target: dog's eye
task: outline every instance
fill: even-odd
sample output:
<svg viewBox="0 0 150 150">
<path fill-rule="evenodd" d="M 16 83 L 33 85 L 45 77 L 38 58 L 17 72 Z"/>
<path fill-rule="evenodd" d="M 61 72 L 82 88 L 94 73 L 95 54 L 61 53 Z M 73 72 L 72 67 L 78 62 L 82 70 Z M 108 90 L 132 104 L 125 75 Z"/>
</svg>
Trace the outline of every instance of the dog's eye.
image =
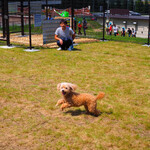
<svg viewBox="0 0 150 150">
<path fill-rule="evenodd" d="M 66 88 L 67 90 L 67 87 Z"/>
</svg>

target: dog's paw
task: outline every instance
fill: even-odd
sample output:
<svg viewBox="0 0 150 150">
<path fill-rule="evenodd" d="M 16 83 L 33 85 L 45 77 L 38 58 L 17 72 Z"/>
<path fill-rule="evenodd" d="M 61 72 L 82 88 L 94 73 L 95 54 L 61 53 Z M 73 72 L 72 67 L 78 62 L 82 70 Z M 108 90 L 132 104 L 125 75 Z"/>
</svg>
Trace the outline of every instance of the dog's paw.
<svg viewBox="0 0 150 150">
<path fill-rule="evenodd" d="M 60 107 L 61 111 L 65 110 L 64 109 L 64 107 Z"/>
</svg>

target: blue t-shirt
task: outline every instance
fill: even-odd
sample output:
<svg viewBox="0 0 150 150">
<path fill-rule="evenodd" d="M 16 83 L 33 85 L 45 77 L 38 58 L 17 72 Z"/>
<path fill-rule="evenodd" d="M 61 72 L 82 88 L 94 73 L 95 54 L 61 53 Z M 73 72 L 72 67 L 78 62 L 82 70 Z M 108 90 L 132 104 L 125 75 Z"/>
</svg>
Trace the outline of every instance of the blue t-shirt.
<svg viewBox="0 0 150 150">
<path fill-rule="evenodd" d="M 65 27 L 67 28 L 63 31 L 61 27 L 60 27 L 56 29 L 55 34 L 56 35 L 60 38 L 65 40 L 69 39 L 72 40 L 72 36 L 74 33 L 74 31 L 69 27 Z"/>
</svg>

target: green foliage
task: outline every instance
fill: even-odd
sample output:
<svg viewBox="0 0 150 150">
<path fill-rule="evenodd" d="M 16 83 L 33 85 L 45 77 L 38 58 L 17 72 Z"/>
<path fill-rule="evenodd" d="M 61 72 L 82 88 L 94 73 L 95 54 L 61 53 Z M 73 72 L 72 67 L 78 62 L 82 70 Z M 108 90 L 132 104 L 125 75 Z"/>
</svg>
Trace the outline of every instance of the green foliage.
<svg viewBox="0 0 150 150">
<path fill-rule="evenodd" d="M 134 9 L 134 0 L 130 0 L 128 5 L 128 9 L 131 11 L 135 10 Z"/>
<path fill-rule="evenodd" d="M 128 4 L 127 0 L 122 0 L 122 4 L 121 8 L 126 9 L 127 9 L 127 6 Z"/>
<path fill-rule="evenodd" d="M 149 5 L 148 0 L 145 0 L 144 8 L 144 12 L 145 14 L 149 14 L 150 10 L 150 3 Z"/>
<path fill-rule="evenodd" d="M 148 14 L 148 9 L 149 11 L 148 4 L 148 0 L 144 0 L 146 1 L 144 2 L 141 0 L 136 0 L 135 2 L 135 6 L 134 4 L 134 0 L 109 0 L 109 3 L 110 9 L 115 9 L 113 8 L 117 9 L 121 9 L 120 8 L 124 9 L 128 9 L 132 11 L 136 11 L 140 13 Z"/>
<path fill-rule="evenodd" d="M 143 13 L 144 12 L 143 7 L 144 9 L 144 5 L 142 1 L 143 0 L 138 0 L 136 1 L 136 5 L 135 8 L 136 6 L 136 11 L 140 13 Z"/>
<path fill-rule="evenodd" d="M 116 0 L 115 4 L 116 2 L 116 8 L 121 8 L 121 1 L 120 0 Z"/>
</svg>

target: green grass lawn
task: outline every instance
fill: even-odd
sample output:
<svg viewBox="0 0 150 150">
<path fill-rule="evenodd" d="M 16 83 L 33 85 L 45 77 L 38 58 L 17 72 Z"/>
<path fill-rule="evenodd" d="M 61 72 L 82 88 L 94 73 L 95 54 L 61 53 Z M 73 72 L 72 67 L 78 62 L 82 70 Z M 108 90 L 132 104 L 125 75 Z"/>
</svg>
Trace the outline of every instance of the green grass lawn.
<svg viewBox="0 0 150 150">
<path fill-rule="evenodd" d="M 23 149 L 46 150 L 44 149 L 54 150 L 58 149 L 65 150 L 106 150 L 110 149 L 129 150 L 146 150 L 150 149 L 150 48 L 141 46 L 140 44 L 117 42 L 101 42 L 82 44 L 75 47 L 76 51 L 58 51 L 55 49 L 43 49 L 39 52 L 30 53 L 23 51 L 23 48 L 5 49 L 0 49 L 0 136 L 0 149 L 11 150 Z M 97 117 L 92 116 L 85 113 L 84 107 L 66 109 L 63 113 L 58 107 L 55 107 L 57 100 L 61 98 L 61 94 L 57 91 L 56 87 L 59 82 L 70 82 L 78 85 L 77 92 L 86 92 L 95 95 L 100 91 L 105 92 L 106 96 L 101 100 L 97 101 L 99 110 L 101 111 L 101 115 Z"/>
</svg>

